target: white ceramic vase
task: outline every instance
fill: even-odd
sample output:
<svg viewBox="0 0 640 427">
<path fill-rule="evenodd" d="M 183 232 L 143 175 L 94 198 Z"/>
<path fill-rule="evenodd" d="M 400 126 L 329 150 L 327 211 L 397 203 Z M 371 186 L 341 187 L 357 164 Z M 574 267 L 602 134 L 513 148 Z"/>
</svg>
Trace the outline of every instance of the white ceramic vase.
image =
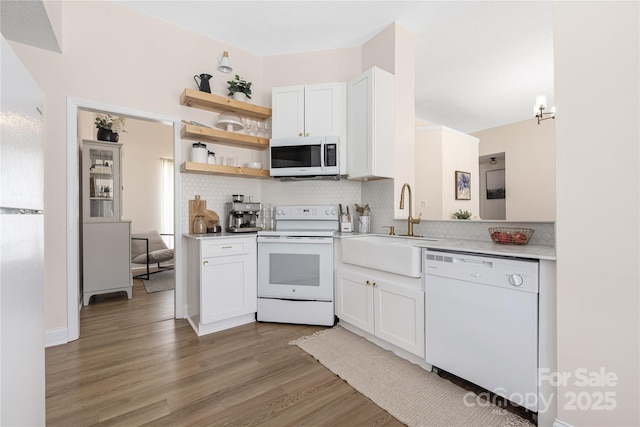
<svg viewBox="0 0 640 427">
<path fill-rule="evenodd" d="M 242 92 L 235 92 L 233 95 L 234 100 L 243 101 L 241 102 L 246 102 L 247 100 L 246 94 Z"/>
</svg>

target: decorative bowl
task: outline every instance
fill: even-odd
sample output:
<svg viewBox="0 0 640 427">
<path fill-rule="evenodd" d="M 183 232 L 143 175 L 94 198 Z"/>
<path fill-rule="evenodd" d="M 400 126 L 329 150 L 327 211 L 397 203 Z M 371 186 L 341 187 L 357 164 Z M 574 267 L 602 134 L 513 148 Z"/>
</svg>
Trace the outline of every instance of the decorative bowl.
<svg viewBox="0 0 640 427">
<path fill-rule="evenodd" d="M 500 227 L 489 227 L 488 231 L 493 242 L 501 244 L 512 244 L 523 245 L 528 243 L 535 230 L 526 228 Z"/>
<path fill-rule="evenodd" d="M 249 162 L 251 163 L 246 163 L 245 166 L 247 168 L 258 169 L 262 169 L 262 163 L 258 162 Z"/>
</svg>

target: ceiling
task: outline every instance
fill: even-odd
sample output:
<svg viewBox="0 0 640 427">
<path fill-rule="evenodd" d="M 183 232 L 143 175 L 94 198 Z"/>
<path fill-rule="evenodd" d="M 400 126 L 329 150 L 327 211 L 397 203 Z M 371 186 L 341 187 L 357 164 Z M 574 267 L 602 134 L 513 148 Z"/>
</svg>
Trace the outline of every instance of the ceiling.
<svg viewBox="0 0 640 427">
<path fill-rule="evenodd" d="M 535 96 L 546 94 L 549 104 L 553 105 L 553 48 L 551 2 L 541 1 L 251 1 L 137 1 L 123 0 L 118 2 L 141 12 L 261 56 L 286 54 L 360 46 L 395 21 L 416 35 L 416 66 L 415 99 L 416 116 L 435 124 L 441 124 L 466 133 L 533 118 Z"/>
</svg>

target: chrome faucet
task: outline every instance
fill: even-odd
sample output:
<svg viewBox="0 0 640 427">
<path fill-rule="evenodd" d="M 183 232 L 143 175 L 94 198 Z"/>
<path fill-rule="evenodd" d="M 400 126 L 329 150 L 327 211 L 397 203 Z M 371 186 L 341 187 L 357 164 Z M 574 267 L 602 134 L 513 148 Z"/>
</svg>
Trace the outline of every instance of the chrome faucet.
<svg viewBox="0 0 640 427">
<path fill-rule="evenodd" d="M 408 230 L 406 236 L 414 236 L 413 231 L 413 224 L 419 224 L 421 220 L 421 212 L 418 218 L 414 219 L 412 216 L 412 193 L 410 185 L 407 183 L 405 183 L 402 188 L 401 193 L 400 204 L 399 208 L 404 210 L 404 201 L 405 187 L 408 191 L 409 204 L 408 211 L 409 209 L 408 222 Z"/>
</svg>

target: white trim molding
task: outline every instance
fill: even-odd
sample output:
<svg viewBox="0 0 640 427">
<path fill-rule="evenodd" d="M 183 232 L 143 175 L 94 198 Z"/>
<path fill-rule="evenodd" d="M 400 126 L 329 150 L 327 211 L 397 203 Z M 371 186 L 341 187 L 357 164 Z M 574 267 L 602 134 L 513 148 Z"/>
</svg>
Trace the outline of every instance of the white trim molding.
<svg viewBox="0 0 640 427">
<path fill-rule="evenodd" d="M 68 333 L 67 328 L 57 328 L 55 329 L 49 330 L 45 332 L 44 341 L 45 348 L 51 347 L 68 343 Z"/>
<path fill-rule="evenodd" d="M 553 427 L 573 427 L 573 426 L 569 424 L 564 422 L 557 419 L 556 418 L 553 424 Z"/>
</svg>

